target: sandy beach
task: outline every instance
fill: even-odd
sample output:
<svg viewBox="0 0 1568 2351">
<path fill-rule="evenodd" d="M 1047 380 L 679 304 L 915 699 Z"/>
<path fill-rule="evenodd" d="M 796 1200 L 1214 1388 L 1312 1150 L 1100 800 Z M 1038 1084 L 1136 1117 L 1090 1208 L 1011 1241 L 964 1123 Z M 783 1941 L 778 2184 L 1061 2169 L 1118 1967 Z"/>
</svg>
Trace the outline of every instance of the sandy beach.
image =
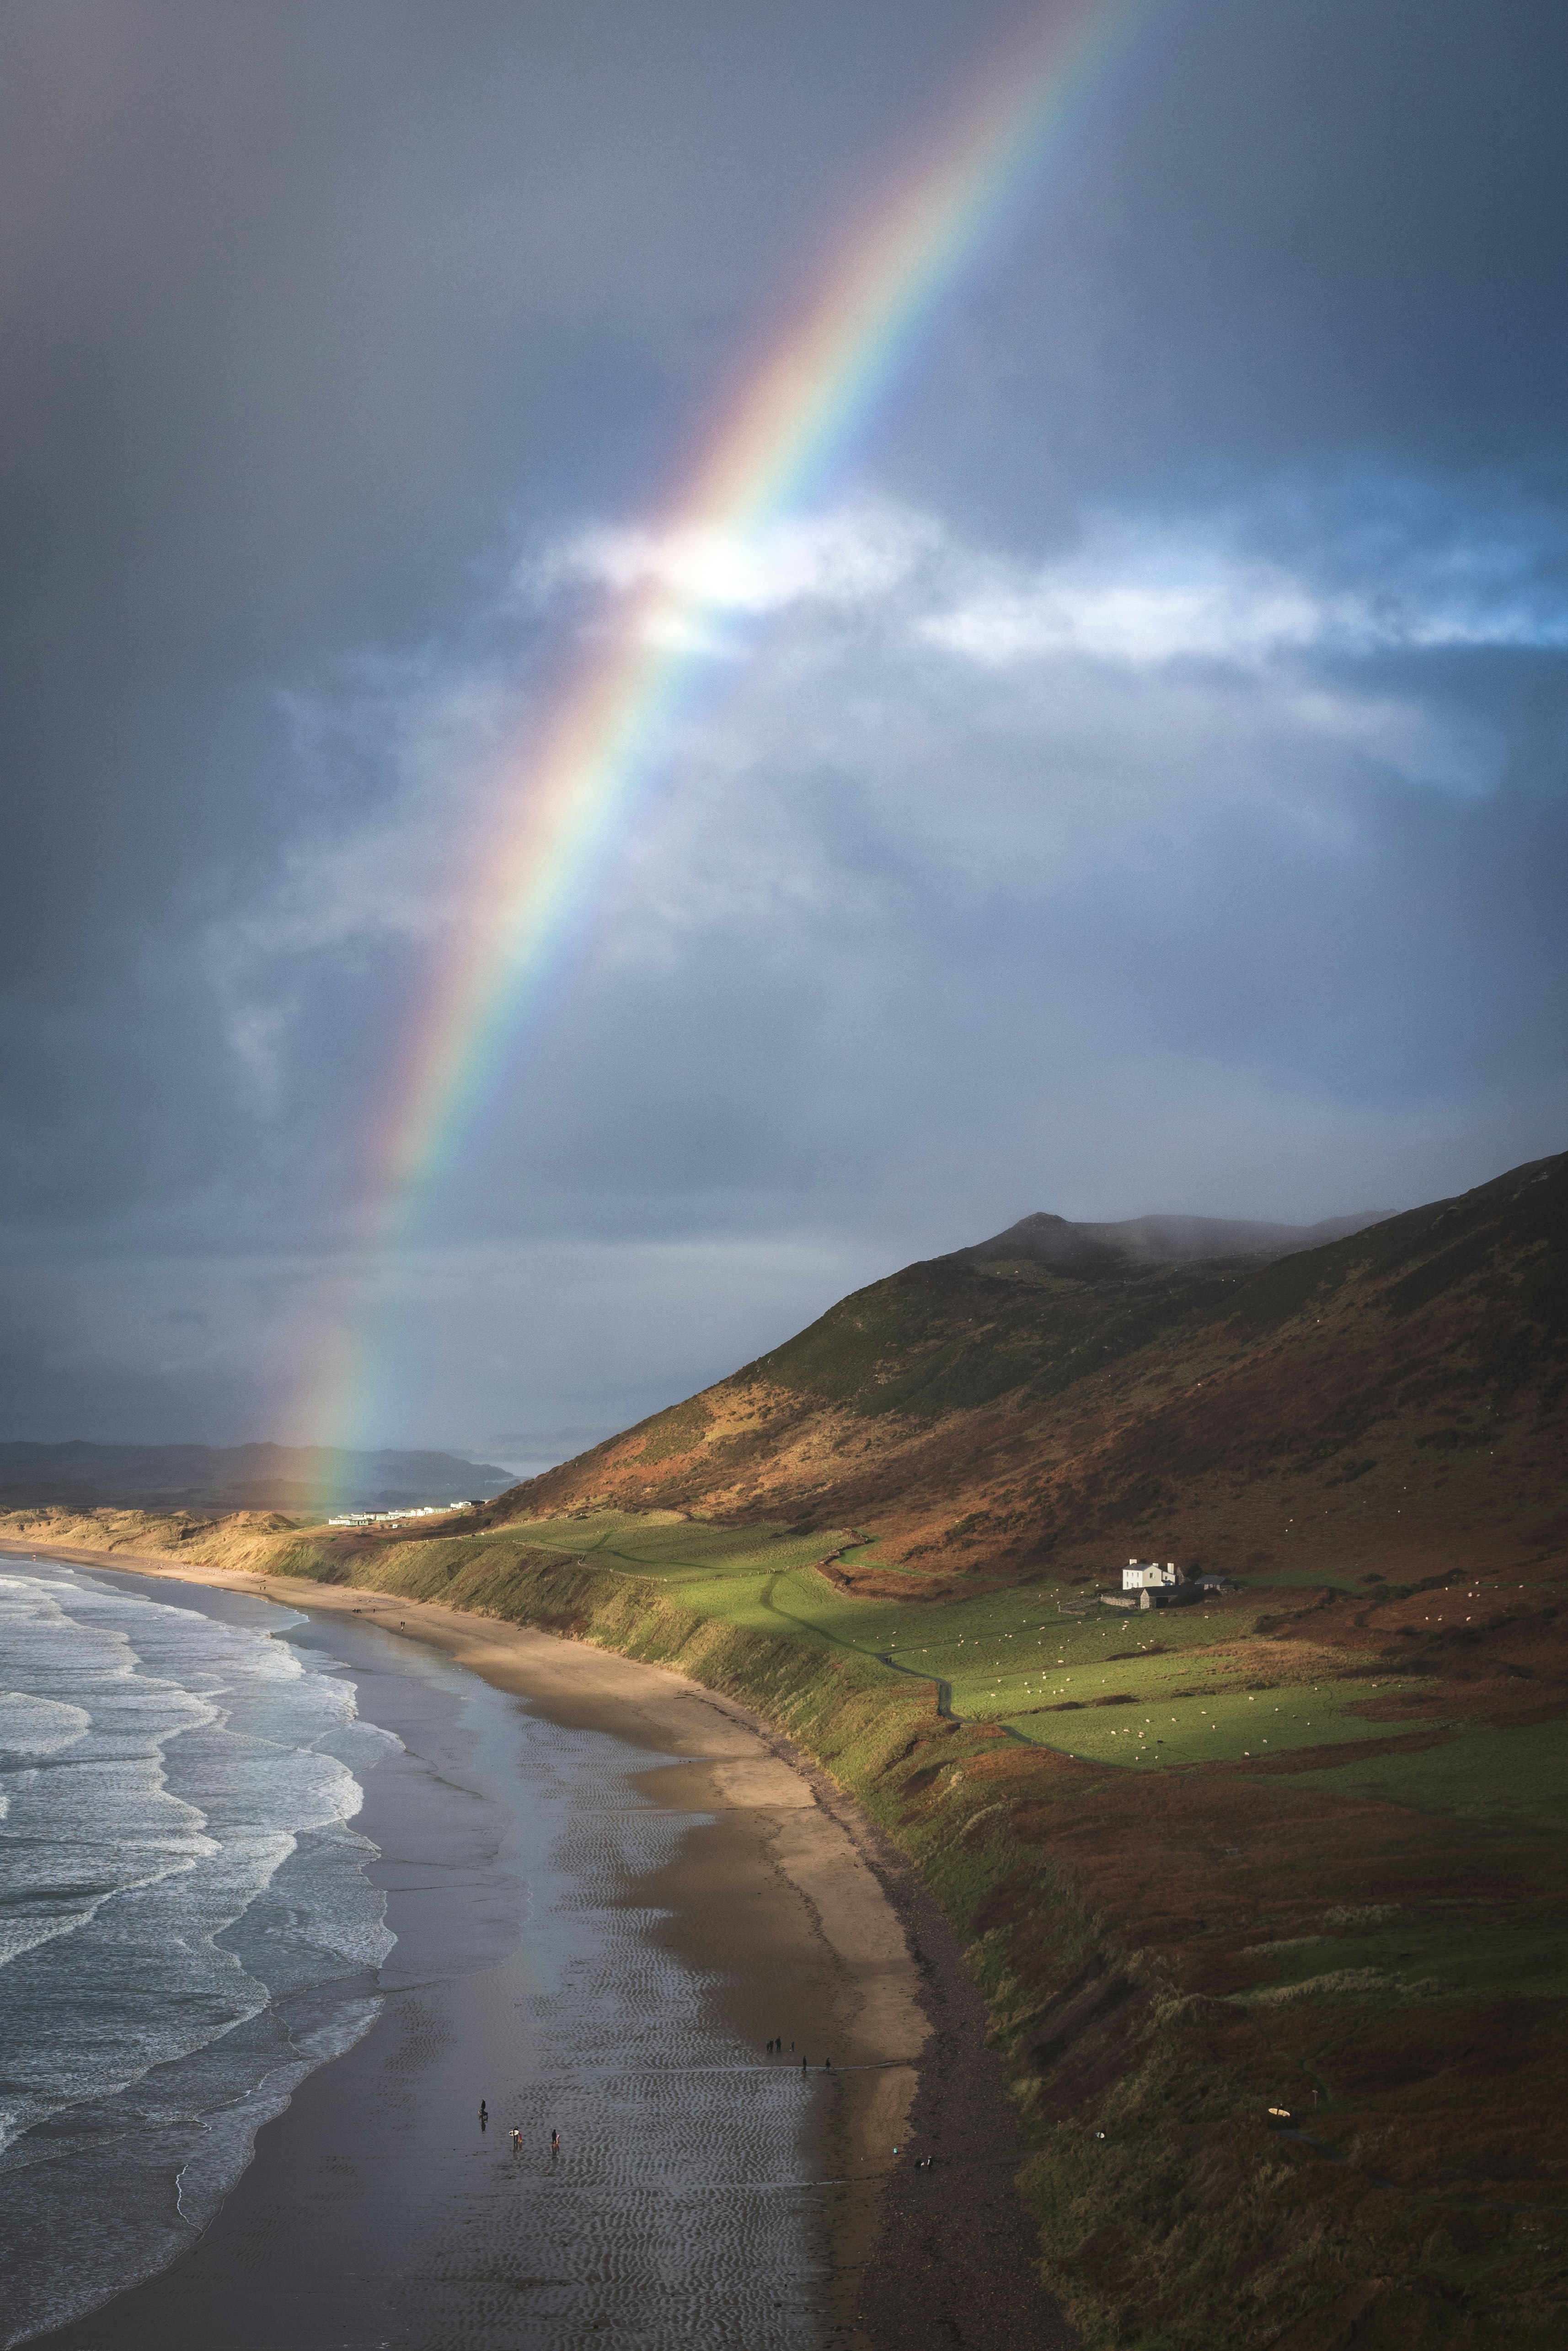
<svg viewBox="0 0 1568 2351">
<path fill-rule="evenodd" d="M 1074 2338 L 1039 2292 L 1028 2225 L 1010 2183 L 1022 2152 L 999 2070 L 984 2045 L 985 2016 L 952 1933 L 895 1850 L 822 1772 L 758 1717 L 678 1674 L 522 1627 L 376 1593 L 42 1545 L 39 1554 L 182 1585 L 254 1594 L 306 1612 L 328 1638 L 434 1651 L 557 1729 L 607 1738 L 635 1750 L 627 1776 L 637 1803 L 670 1815 L 680 1834 L 625 1895 L 651 1918 L 645 1934 L 701 1984 L 714 2023 L 799 2099 L 811 2226 L 823 2250 L 804 2335 L 869 2351 L 926 2351 L 927 2345 L 1063 2351 Z M 177 2335 L 217 2351 L 234 2266 L 255 2266 L 259 2214 L 275 2238 L 305 2155 L 361 2096 L 385 2102 L 387 2068 L 423 2062 L 407 2054 L 407 2013 L 305 2082 L 286 2116 L 261 2134 L 251 2168 L 195 2253 L 92 2318 L 41 2339 L 55 2351 L 128 2351 Z M 449 2071 L 486 2031 L 483 2004 L 499 1991 L 481 1969 L 443 1988 L 439 2029 Z M 413 2336 L 402 2320 L 377 2339 L 433 2346 L 471 2337 L 432 2304 Z M 320 2240 L 318 2260 L 330 2267 L 330 2210 L 297 2199 L 287 2229 Z M 485 2340 L 521 2344 L 556 2339 L 493 2312 Z M 373 1837 L 393 1791 L 370 1775 L 364 1827 Z M 717 2322 L 704 2341 L 741 2339 Z M 254 2332 L 228 2338 L 250 2347 L 267 2339 Z M 320 2341 L 361 2339 L 328 2327 Z"/>
</svg>

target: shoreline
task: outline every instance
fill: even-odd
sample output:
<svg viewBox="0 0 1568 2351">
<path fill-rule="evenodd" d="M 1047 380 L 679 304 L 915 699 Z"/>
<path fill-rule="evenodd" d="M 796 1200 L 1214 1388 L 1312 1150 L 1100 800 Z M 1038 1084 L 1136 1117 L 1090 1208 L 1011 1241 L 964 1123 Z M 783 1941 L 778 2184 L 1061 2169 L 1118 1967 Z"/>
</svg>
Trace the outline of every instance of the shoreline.
<svg viewBox="0 0 1568 2351">
<path fill-rule="evenodd" d="M 919 1972 L 880 1882 L 885 1872 L 907 1870 L 859 1809 L 810 1759 L 748 1709 L 681 1675 L 585 1643 L 425 1602 L 406 1601 L 365 1589 L 125 1554 L 36 1545 L 38 1556 L 158 1579 L 242 1592 L 307 1611 L 352 1615 L 433 1646 L 494 1688 L 525 1699 L 562 1725 L 604 1730 L 670 1755 L 670 1763 L 652 1774 L 659 1801 L 677 1809 L 724 1816 L 750 1813 L 777 1823 L 763 1833 L 769 1876 L 778 1875 L 804 1898 L 849 1993 L 813 2063 L 831 2054 L 838 2070 L 885 2070 L 898 2101 L 880 2100 L 855 2131 L 850 2158 L 867 2169 L 896 2143 L 914 2090 L 912 2075 L 929 2030 L 919 2001 Z"/>
<path fill-rule="evenodd" d="M 783 2007 L 793 2022 L 804 1999 L 823 2045 L 804 2048 L 819 2096 L 831 2277 L 823 2316 L 832 2338 L 861 2351 L 918 2351 L 955 2342 L 1064 2351 L 1075 2339 L 1040 2284 L 1033 2234 L 1012 2180 L 1024 2154 L 998 2064 L 985 2044 L 986 2015 L 954 1934 L 900 1855 L 815 1762 L 751 1710 L 677 1672 L 529 1627 L 363 1588 L 73 1545 L 32 1543 L 36 1556 L 161 1581 L 243 1593 L 322 1615 L 353 1618 L 431 1648 L 562 1728 L 604 1731 L 670 1759 L 636 1775 L 650 1803 L 703 1816 L 650 1889 L 666 1916 L 659 1935 L 676 1957 L 717 1979 L 714 1997 L 728 2023 L 763 2050 Z M 933 2168 L 917 2175 L 909 2150 L 914 2140 Z"/>
</svg>

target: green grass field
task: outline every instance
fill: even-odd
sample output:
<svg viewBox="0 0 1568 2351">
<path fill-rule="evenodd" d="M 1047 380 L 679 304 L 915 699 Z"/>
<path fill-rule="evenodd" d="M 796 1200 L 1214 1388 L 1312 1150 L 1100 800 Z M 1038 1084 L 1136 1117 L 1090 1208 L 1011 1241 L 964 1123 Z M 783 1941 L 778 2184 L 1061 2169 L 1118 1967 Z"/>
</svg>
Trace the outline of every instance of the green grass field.
<svg viewBox="0 0 1568 2351">
<path fill-rule="evenodd" d="M 1273 1604 L 1266 1590 L 1174 1612 L 1111 1612 L 1064 1583 L 940 1602 L 857 1598 L 834 1590 L 813 1568 L 835 1538 L 766 1525 L 741 1529 L 609 1511 L 528 1525 L 528 1541 L 577 1555 L 620 1577 L 645 1581 L 701 1615 L 856 1656 L 874 1670 L 948 1682 L 956 1716 L 1002 1727 L 1014 1739 L 1136 1774 L 1169 1766 L 1270 1760 L 1292 1750 L 1399 1737 L 1407 1727 L 1348 1713 L 1377 1687 L 1367 1679 L 1312 1678 L 1311 1652 L 1282 1646 L 1277 1667 L 1260 1666 L 1254 1626 Z M 1408 1730 L 1413 1745 L 1292 1779 L 1480 1819 L 1516 1818 L 1533 1826 L 1568 1820 L 1568 1744 L 1559 1729 L 1501 1730 L 1448 1723 L 1438 1711 Z M 1414 1740 L 1436 1728 L 1458 1732 L 1443 1745 Z M 845 1550 L 846 1561 L 876 1558 L 872 1541 Z M 1406 1691 L 1429 1686 L 1402 1675 Z"/>
<path fill-rule="evenodd" d="M 1251 1947 L 1266 1980 L 1245 1997 L 1264 2007 L 1283 2004 L 1302 1996 L 1400 2002 L 1416 1998 L 1502 1992 L 1517 1997 L 1561 1997 L 1561 1928 L 1556 1917 L 1504 1926 L 1466 1918 L 1456 1906 L 1412 1910 L 1391 1904 L 1328 1914 L 1322 1936 L 1299 1936 Z"/>
<path fill-rule="evenodd" d="M 1455 1723 L 1459 1736 L 1447 1744 L 1402 1754 L 1395 1750 L 1325 1771 L 1302 1772 L 1292 1784 L 1366 1795 L 1469 1821 L 1560 1834 L 1568 1823 L 1568 1727 L 1557 1721 L 1506 1728 Z"/>
</svg>

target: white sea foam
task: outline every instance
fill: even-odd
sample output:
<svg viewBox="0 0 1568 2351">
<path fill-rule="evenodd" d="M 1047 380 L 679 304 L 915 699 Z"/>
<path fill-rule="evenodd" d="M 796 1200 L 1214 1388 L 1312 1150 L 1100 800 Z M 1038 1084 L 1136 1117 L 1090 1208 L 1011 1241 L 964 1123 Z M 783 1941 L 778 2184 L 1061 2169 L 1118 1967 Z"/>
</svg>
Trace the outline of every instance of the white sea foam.
<svg viewBox="0 0 1568 2351">
<path fill-rule="evenodd" d="M 0 1691 L 0 1753 L 22 1756 L 51 1755 L 78 1741 L 91 1726 L 91 1716 L 82 1708 L 23 1691 Z"/>
<path fill-rule="evenodd" d="M 349 1825 L 363 1802 L 358 1776 L 400 1743 L 357 1717 L 353 1681 L 265 1632 L 102 1584 L 79 1569 L 0 1560 L 0 2191 L 23 2284 L 3 2340 L 16 2344 L 171 2258 L 171 2234 L 203 2225 L 247 2159 L 255 2131 L 306 2073 L 363 2032 L 375 2012 L 376 1971 L 390 1948 L 382 1896 L 364 1873 L 376 1850 Z M 100 2204 L 113 2226 L 89 2248 L 81 2221 Z M 50 2259 L 55 2242 L 73 2249 L 68 2267 Z M 50 2225 L 54 2204 L 77 2225 Z"/>
</svg>

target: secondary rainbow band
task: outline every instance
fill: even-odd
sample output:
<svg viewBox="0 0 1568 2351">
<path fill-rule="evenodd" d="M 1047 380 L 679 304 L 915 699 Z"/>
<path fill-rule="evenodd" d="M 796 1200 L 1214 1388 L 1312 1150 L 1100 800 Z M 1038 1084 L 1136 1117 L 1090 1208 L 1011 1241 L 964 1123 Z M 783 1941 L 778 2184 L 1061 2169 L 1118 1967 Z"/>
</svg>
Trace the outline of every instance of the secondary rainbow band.
<svg viewBox="0 0 1568 2351">
<path fill-rule="evenodd" d="M 406 1249 L 496 1082 L 511 1044 L 582 909 L 701 666 L 701 598 L 658 580 L 624 598 L 540 728 L 509 759 L 496 823 L 476 845 L 466 919 L 428 985 L 372 1160 L 370 1252 L 381 1270 L 364 1309 L 304 1416 L 325 1443 L 369 1442 L 381 1408 L 380 1322 Z M 1161 0 L 1079 0 L 1046 12 L 976 86 L 938 141 L 848 234 L 800 311 L 746 379 L 662 519 L 663 532 L 753 533 L 777 520 L 816 486 L 886 388 L 935 305 L 978 251 L 1023 179 L 1057 150 L 1085 98 Z"/>
</svg>

